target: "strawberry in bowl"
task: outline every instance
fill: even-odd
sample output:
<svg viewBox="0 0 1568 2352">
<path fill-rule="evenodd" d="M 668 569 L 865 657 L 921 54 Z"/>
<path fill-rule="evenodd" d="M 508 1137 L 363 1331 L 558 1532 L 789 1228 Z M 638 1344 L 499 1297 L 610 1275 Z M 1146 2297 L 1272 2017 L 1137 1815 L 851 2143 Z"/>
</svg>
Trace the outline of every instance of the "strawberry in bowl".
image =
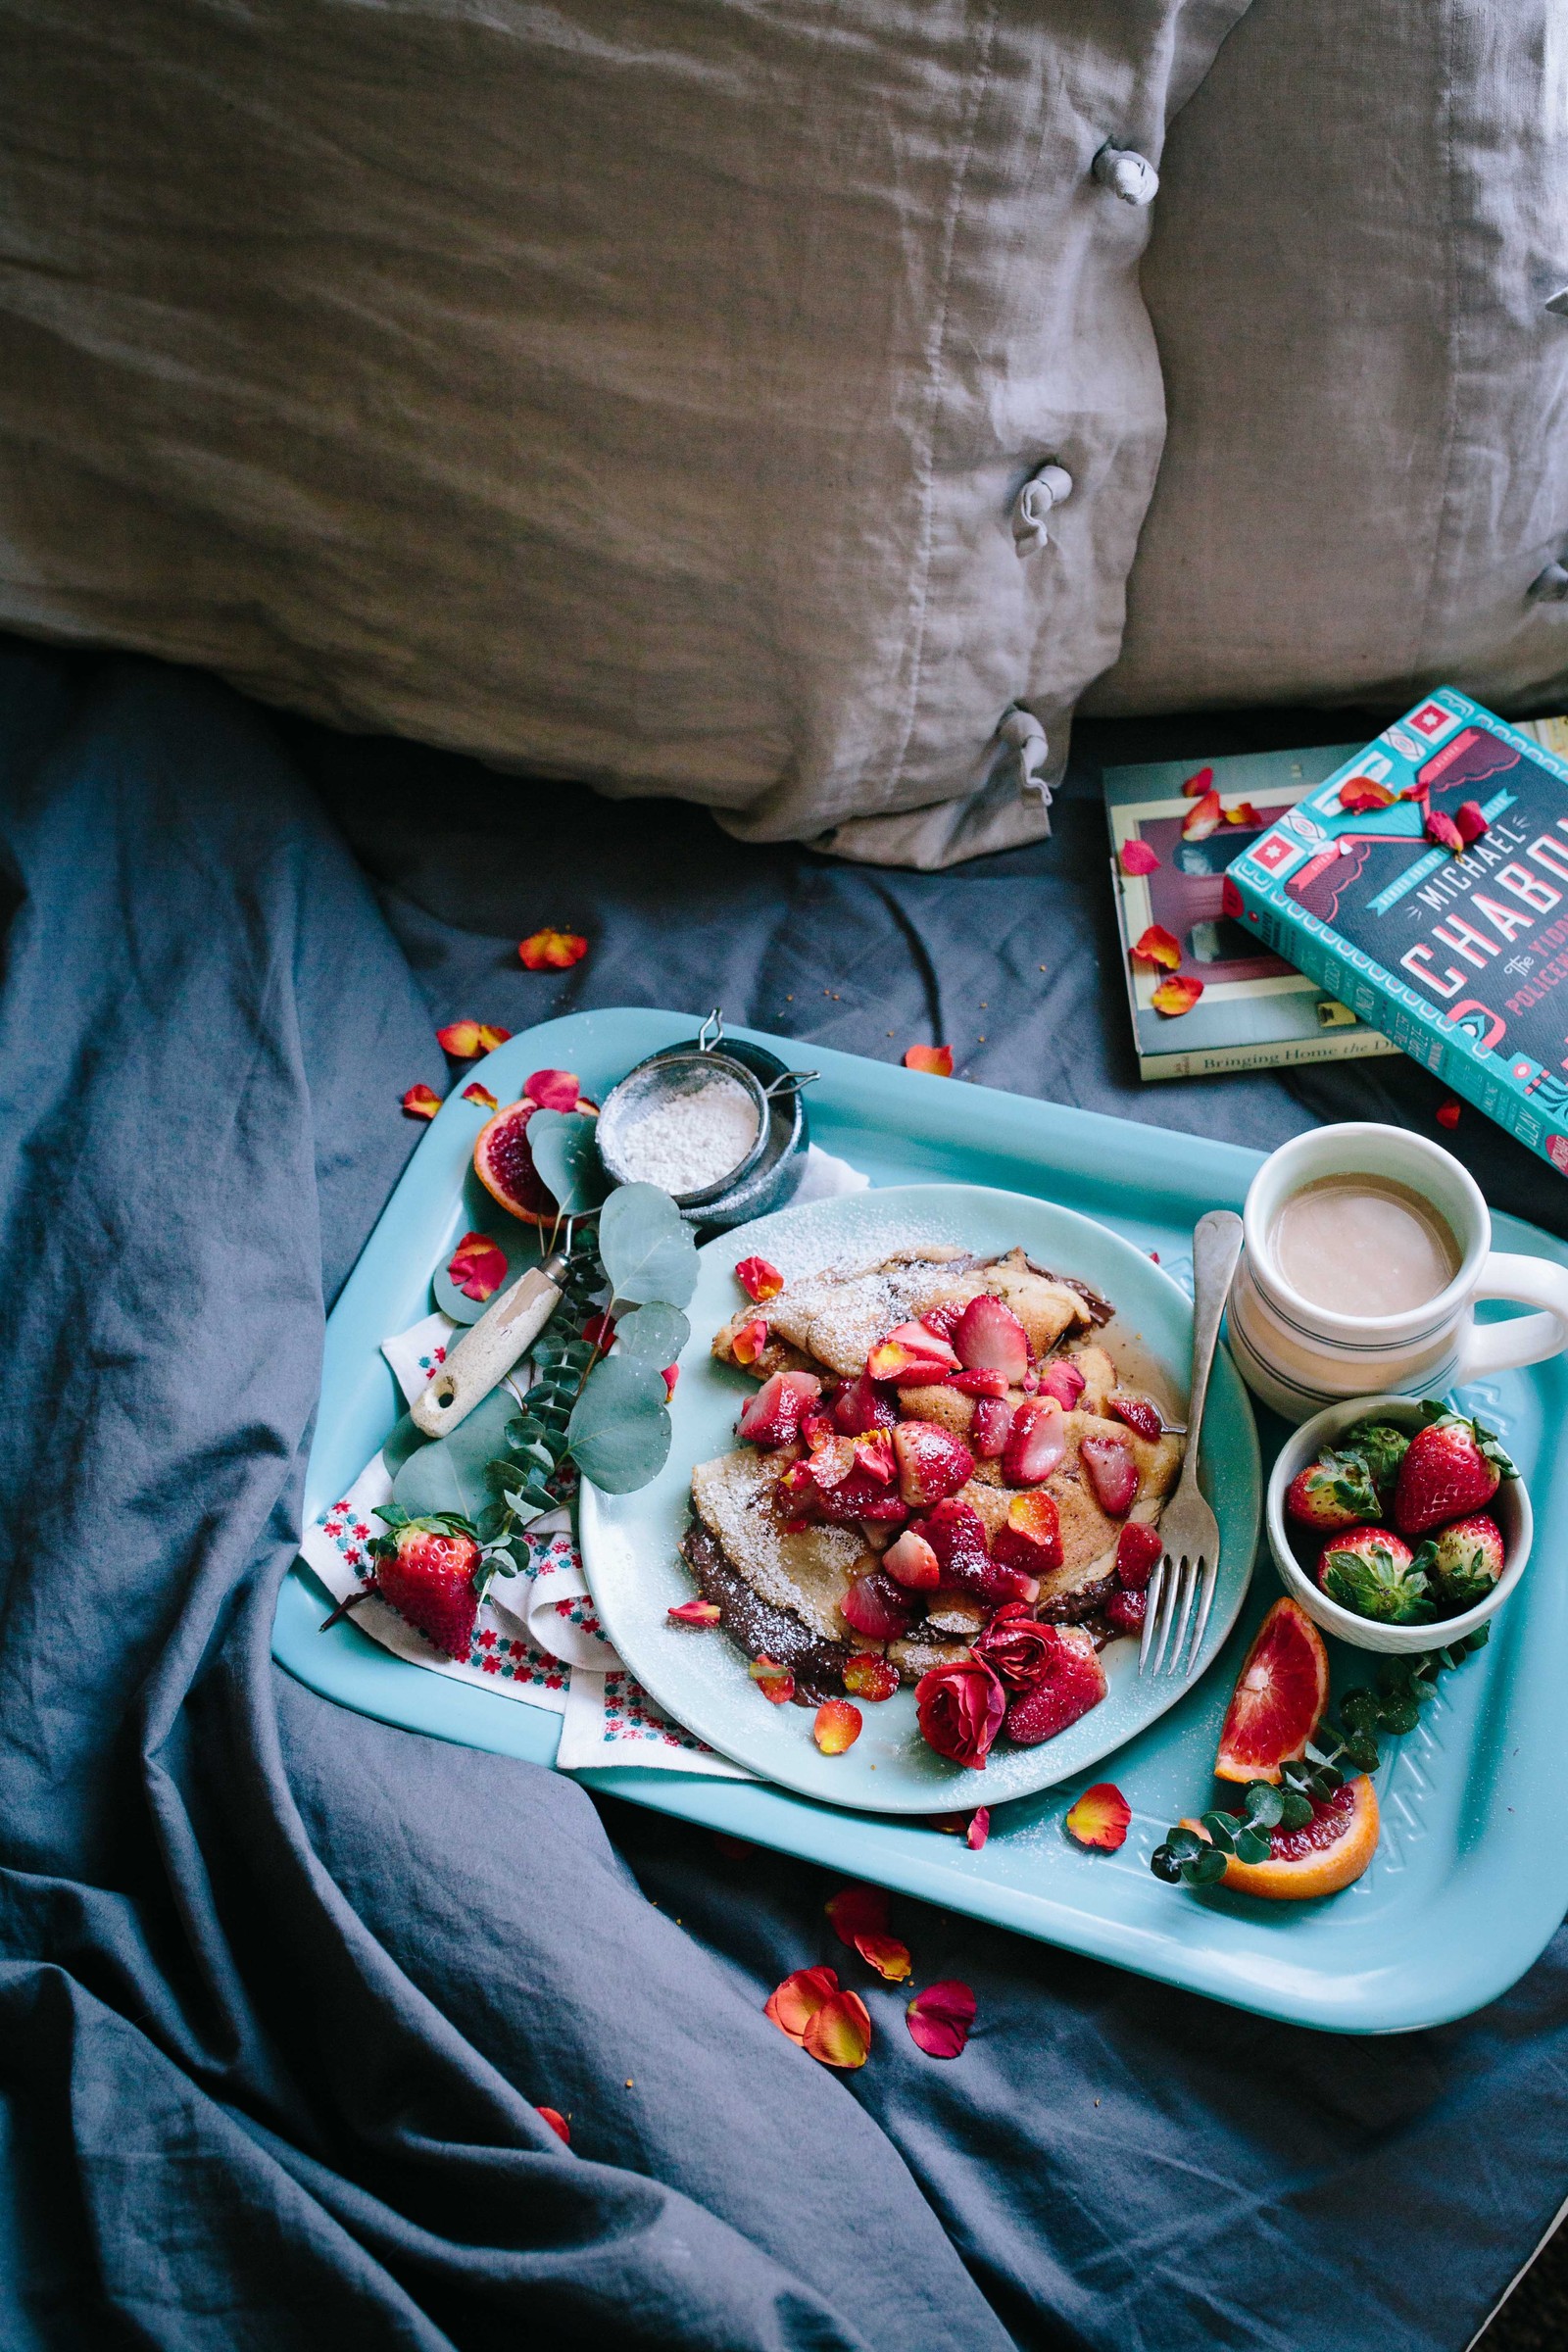
<svg viewBox="0 0 1568 2352">
<path fill-rule="evenodd" d="M 1461 1641 L 1491 1619 L 1517 1584 L 1529 1557 L 1533 1524 L 1528 1494 L 1496 1433 L 1440 1401 L 1383 1396 L 1341 1402 L 1305 1423 L 1286 1442 L 1271 1476 L 1267 1506 L 1270 1545 L 1287 1591 L 1321 1627 L 1359 1647 L 1390 1652 L 1415 1652 Z"/>
</svg>

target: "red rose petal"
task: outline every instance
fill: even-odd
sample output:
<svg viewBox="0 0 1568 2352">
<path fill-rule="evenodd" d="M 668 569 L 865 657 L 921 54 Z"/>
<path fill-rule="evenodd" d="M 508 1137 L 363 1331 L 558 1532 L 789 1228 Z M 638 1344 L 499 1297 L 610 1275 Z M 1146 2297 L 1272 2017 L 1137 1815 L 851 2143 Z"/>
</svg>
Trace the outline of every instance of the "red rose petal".
<svg viewBox="0 0 1568 2352">
<path fill-rule="evenodd" d="M 980 1851 L 988 1840 L 991 1816 L 989 1807 L 979 1807 L 971 1817 L 965 1835 L 965 1842 L 971 1851 Z"/>
<path fill-rule="evenodd" d="M 880 1703 L 891 1697 L 900 1686 L 900 1671 L 885 1657 L 870 1652 L 854 1654 L 846 1662 L 843 1669 L 845 1689 L 854 1697 L 869 1703 Z"/>
<path fill-rule="evenodd" d="M 455 1288 L 465 1297 L 479 1303 L 488 1299 L 499 1290 L 507 1275 L 508 1263 L 505 1251 L 488 1236 L 479 1232 L 468 1232 L 459 1243 L 447 1267 L 447 1273 Z"/>
<path fill-rule="evenodd" d="M 1067 1832 L 1080 1845 L 1107 1851 L 1117 1850 L 1125 1840 L 1132 1811 L 1126 1799 L 1112 1783 L 1096 1784 L 1082 1793 L 1065 1815 L 1064 1826 Z"/>
<path fill-rule="evenodd" d="M 546 927 L 519 943 L 518 956 L 524 967 L 530 970 L 566 969 L 576 964 L 587 954 L 588 942 L 583 936 Z"/>
<path fill-rule="evenodd" d="M 1006 1701 L 1004 1687 L 983 1659 L 973 1655 L 931 1668 L 915 1685 L 917 1724 L 928 1744 L 949 1760 L 981 1771 L 1005 1713 Z"/>
<path fill-rule="evenodd" d="M 597 1349 L 608 1349 L 613 1340 L 615 1328 L 614 1320 L 608 1314 L 603 1313 L 592 1317 L 582 1326 L 581 1337 Z"/>
<path fill-rule="evenodd" d="M 481 1052 L 479 1024 L 466 1018 L 437 1030 L 437 1041 L 445 1053 L 457 1059 L 471 1059 Z"/>
<path fill-rule="evenodd" d="M 1263 821 L 1250 801 L 1244 801 L 1222 811 L 1227 825 L 1260 827 Z"/>
<path fill-rule="evenodd" d="M 570 2144 L 570 2132 L 566 2122 L 560 2112 L 549 2106 L 538 2105 L 535 2111 L 566 2144 Z"/>
<path fill-rule="evenodd" d="M 1424 831 L 1430 841 L 1455 854 L 1463 850 L 1465 843 L 1453 819 L 1443 812 L 1429 809 L 1424 822 Z"/>
<path fill-rule="evenodd" d="M 523 1095 L 539 1107 L 567 1112 L 575 1110 L 581 1098 L 580 1081 L 574 1072 L 552 1069 L 541 1069 L 532 1073 L 524 1082 Z"/>
<path fill-rule="evenodd" d="M 1449 1099 L 1438 1106 L 1435 1115 L 1439 1124 L 1450 1131 L 1456 1127 L 1459 1122 L 1461 1106 L 1457 1100 Z"/>
<path fill-rule="evenodd" d="M 476 1080 L 463 1088 L 463 1099 L 476 1103 L 489 1115 L 493 1115 L 499 1108 L 498 1098 Z"/>
<path fill-rule="evenodd" d="M 1139 840 L 1130 840 L 1123 843 L 1118 853 L 1119 864 L 1128 875 L 1143 876 L 1159 869 L 1161 860 L 1149 845 Z"/>
<path fill-rule="evenodd" d="M 776 1297 L 784 1289 L 784 1277 L 772 1263 L 759 1254 L 739 1260 L 734 1269 L 737 1279 L 752 1300 L 761 1302 Z"/>
<path fill-rule="evenodd" d="M 493 1051 L 510 1040 L 513 1033 L 507 1028 L 479 1022 L 476 1026 L 480 1052 L 487 1053 Z"/>
<path fill-rule="evenodd" d="M 1339 789 L 1338 798 L 1342 808 L 1350 813 L 1361 813 L 1392 805 L 1396 797 L 1386 785 L 1364 776 L 1348 778 Z"/>
<path fill-rule="evenodd" d="M 1181 831 L 1183 840 L 1198 842 L 1206 839 L 1219 827 L 1224 818 L 1218 792 L 1211 789 L 1196 800 L 1193 808 L 1182 821 Z"/>
<path fill-rule="evenodd" d="M 1211 765 L 1205 765 L 1185 780 L 1181 788 L 1182 796 L 1192 799 L 1200 799 L 1210 791 L 1213 781 L 1213 770 Z"/>
<path fill-rule="evenodd" d="M 683 1625 L 702 1628 L 711 1627 L 720 1621 L 721 1613 L 718 1605 L 704 1599 L 695 1599 L 669 1607 L 666 1613 L 669 1619 Z"/>
<path fill-rule="evenodd" d="M 932 1046 L 916 1044 L 907 1049 L 904 1056 L 904 1067 L 942 1077 L 951 1077 L 954 1069 L 954 1051 L 948 1046 Z"/>
<path fill-rule="evenodd" d="M 664 1381 L 666 1392 L 666 1401 L 673 1396 L 679 1377 L 679 1367 L 675 1363 L 662 1369 L 662 1377 Z"/>
<path fill-rule="evenodd" d="M 1168 929 L 1158 924 L 1151 924 L 1129 950 L 1133 961 L 1147 963 L 1175 971 L 1181 962 L 1181 945 Z"/>
<path fill-rule="evenodd" d="M 807 2027 L 826 2002 L 839 1992 L 837 1973 L 831 1967 L 820 1966 L 794 1972 L 777 1986 L 764 2005 L 764 2013 L 793 2042 L 803 2043 Z"/>
<path fill-rule="evenodd" d="M 860 1936 L 885 1933 L 888 1926 L 890 1896 L 886 1888 L 864 1884 L 853 1884 L 838 1889 L 824 1907 L 840 1940 L 854 1949 Z"/>
<path fill-rule="evenodd" d="M 871 1933 L 855 1938 L 855 1946 L 861 1958 L 887 1982 L 896 1984 L 907 1981 L 912 1973 L 912 1960 L 907 1946 L 901 1940 L 887 1934 Z"/>
<path fill-rule="evenodd" d="M 735 1361 L 743 1367 L 756 1362 L 767 1345 L 768 1325 L 762 1318 L 753 1318 L 739 1328 L 732 1337 L 731 1351 Z"/>
<path fill-rule="evenodd" d="M 428 1086 L 420 1084 L 410 1088 L 402 1099 L 402 1107 L 406 1115 L 423 1120 L 433 1119 L 441 1106 L 440 1099 Z"/>
<path fill-rule="evenodd" d="M 962 2052 L 976 2014 L 976 2001 L 972 1988 L 960 1981 L 942 1981 L 927 1987 L 906 2006 L 906 2023 L 911 2036 L 924 2053 L 939 2059 L 954 2059 Z"/>
<path fill-rule="evenodd" d="M 1168 1018 L 1176 1018 L 1190 1011 L 1203 994 L 1205 983 L 1192 975 L 1173 973 L 1160 982 L 1153 990 L 1151 1000 L 1155 1011 Z"/>
<path fill-rule="evenodd" d="M 1490 823 L 1478 802 L 1471 800 L 1459 806 L 1454 812 L 1453 822 L 1462 842 L 1468 848 L 1490 831 Z"/>
<path fill-rule="evenodd" d="M 810 2016 L 800 2042 L 809 2056 L 832 2068 L 849 2071 L 863 2065 L 868 2054 L 872 2035 L 871 2020 L 863 2003 L 854 1991 L 838 1990 Z"/>
<path fill-rule="evenodd" d="M 829 1699 L 818 1707 L 813 1723 L 813 1738 L 820 1751 L 826 1755 L 837 1755 L 846 1752 L 859 1737 L 863 1720 L 858 1708 L 845 1699 Z"/>
<path fill-rule="evenodd" d="M 795 1687 L 793 1671 L 764 1655 L 750 1662 L 749 1675 L 758 1685 L 763 1696 L 774 1704 L 786 1704 L 793 1698 Z"/>
</svg>

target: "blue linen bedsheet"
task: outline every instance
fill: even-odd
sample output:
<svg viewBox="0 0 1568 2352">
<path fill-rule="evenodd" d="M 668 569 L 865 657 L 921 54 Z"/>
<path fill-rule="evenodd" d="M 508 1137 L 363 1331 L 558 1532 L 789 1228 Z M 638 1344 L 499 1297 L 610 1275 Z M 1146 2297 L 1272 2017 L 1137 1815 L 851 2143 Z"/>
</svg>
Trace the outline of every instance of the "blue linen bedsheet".
<svg viewBox="0 0 1568 2352">
<path fill-rule="evenodd" d="M 500 778 L 458 759 L 289 726 L 188 673 L 0 643 L 0 799 L 6 953 L 0 1006 L 0 1166 L 10 1410 L 0 1427 L 0 2345 L 440 2346 L 1049 2347 L 1427 2352 L 1463 2345 L 1562 2201 L 1568 2103 L 1568 1941 L 1479 2018 L 1436 2033 L 1353 2046 L 1273 2026 L 909 1902 L 897 1910 L 922 1975 L 970 1981 L 980 2023 L 958 2062 L 922 2057 L 882 1994 L 871 2063 L 848 2079 L 813 2066 L 761 2017 L 764 1996 L 791 1968 L 843 1957 L 822 1915 L 823 1874 L 587 1794 L 546 1772 L 395 1731 L 326 1704 L 270 1664 L 272 1600 L 294 1548 L 325 1312 L 416 1138 L 396 1105 L 411 1083 L 446 1084 L 431 1015 L 527 1023 L 591 1003 L 678 1003 L 888 1057 L 934 1034 L 972 1078 L 1268 1146 L 1318 1114 L 1432 1118 L 1434 1085 L 1403 1062 L 1139 1091 L 1124 1036 L 1093 773 L 1068 781 L 1052 843 L 942 876 L 842 867 L 799 850 L 743 851 L 696 811 Z M 1564 1227 L 1539 1165 L 1472 1118 L 1457 1137 L 1498 1203 Z M 521 972 L 514 940 L 546 921 L 586 931 L 590 959 L 562 977 Z M 569 2150 L 536 2111 L 570 2115 Z"/>
</svg>

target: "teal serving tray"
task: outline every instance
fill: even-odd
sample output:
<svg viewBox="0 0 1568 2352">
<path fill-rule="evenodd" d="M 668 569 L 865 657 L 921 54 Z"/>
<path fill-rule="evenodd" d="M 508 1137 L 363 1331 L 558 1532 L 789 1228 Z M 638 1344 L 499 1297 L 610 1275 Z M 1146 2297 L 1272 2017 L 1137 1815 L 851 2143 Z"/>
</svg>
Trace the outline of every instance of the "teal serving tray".
<svg viewBox="0 0 1568 2352">
<path fill-rule="evenodd" d="M 1338 1897 L 1275 1906 L 1223 1891 L 1171 1888 L 1152 1878 L 1148 1858 L 1170 1823 L 1208 1804 L 1218 1728 L 1247 1642 L 1280 1587 L 1265 1550 L 1236 1632 L 1207 1678 L 1157 1723 L 1078 1780 L 997 1809 L 981 1852 L 917 1822 L 845 1812 L 770 1787 L 628 1768 L 582 1773 L 585 1785 L 1264 2014 L 1339 2033 L 1404 2032 L 1463 2016 L 1503 1992 L 1539 1955 L 1568 1909 L 1568 1843 L 1560 1833 L 1561 1692 L 1568 1675 L 1568 1452 L 1557 1440 L 1568 1414 L 1568 1367 L 1563 1358 L 1462 1392 L 1465 1402 L 1501 1433 L 1529 1484 L 1538 1523 L 1534 1558 L 1484 1652 L 1444 1680 L 1417 1732 L 1388 1745 L 1377 1783 L 1385 1829 L 1366 1876 Z M 1097 1217 L 1185 1278 L 1194 1220 L 1209 1206 L 1239 1207 L 1260 1155 L 1232 1146 L 919 1074 L 813 1046 L 812 1137 L 882 1184 L 962 1181 L 1029 1194 Z M 421 1141 L 327 1323 L 320 1410 L 307 1479 L 307 1517 L 343 1492 L 387 1436 L 401 1403 L 378 1345 L 427 1311 L 431 1270 L 462 1230 L 473 1116 L 456 1092 Z M 281 1588 L 272 1643 L 279 1664 L 326 1697 L 405 1728 L 549 1766 L 558 1744 L 560 1717 L 402 1662 L 346 1622 L 320 1635 L 321 1587 L 299 1563 Z M 564 1017 L 514 1039 L 481 1065 L 485 1084 L 505 1102 L 536 1066 L 569 1066 L 597 1099 L 635 1061 L 691 1032 L 691 1015 L 617 1008 Z M 1114 1855 L 1082 1852 L 1063 1833 L 1062 1817 L 1085 1780 L 1113 1778 L 1134 1810 L 1127 1843 Z M 1497 1217 L 1498 1247 L 1568 1263 L 1568 1249 L 1522 1221 Z M 1371 1660 L 1331 1643 L 1336 1689 L 1369 1679 Z M 1284 1430 L 1259 1414 L 1266 1464 Z M 792 1041 L 740 1032 L 789 1057 Z"/>
</svg>

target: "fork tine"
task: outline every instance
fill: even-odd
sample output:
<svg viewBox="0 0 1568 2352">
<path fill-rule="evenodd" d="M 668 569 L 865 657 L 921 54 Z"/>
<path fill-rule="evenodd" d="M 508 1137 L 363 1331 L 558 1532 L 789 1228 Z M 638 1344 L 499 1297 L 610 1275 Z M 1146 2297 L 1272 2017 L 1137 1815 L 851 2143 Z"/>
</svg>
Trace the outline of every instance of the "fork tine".
<svg viewBox="0 0 1568 2352">
<path fill-rule="evenodd" d="M 1218 1557 L 1211 1562 L 1204 1560 L 1201 1573 L 1201 1597 L 1191 1654 L 1190 1671 L 1195 1668 L 1202 1650 L 1203 1642 L 1217 1585 Z"/>
<path fill-rule="evenodd" d="M 1159 1620 L 1152 1646 L 1150 1673 L 1154 1676 L 1162 1671 L 1166 1648 L 1179 1593 L 1181 1565 L 1175 1555 L 1167 1552 L 1161 1564 L 1164 1572 Z"/>
<path fill-rule="evenodd" d="M 1146 1611 L 1142 1631 L 1138 1670 L 1141 1677 L 1151 1670 L 1149 1663 L 1152 1637 L 1164 1584 L 1164 1555 L 1153 1566 L 1146 1596 Z"/>
<path fill-rule="evenodd" d="M 1172 1677 L 1182 1672 L 1182 1662 L 1197 1590 L 1199 1573 L 1201 1565 L 1201 1554 L 1190 1559 L 1184 1556 L 1181 1585 L 1180 1621 L 1174 1639 L 1166 1671 Z"/>
</svg>

